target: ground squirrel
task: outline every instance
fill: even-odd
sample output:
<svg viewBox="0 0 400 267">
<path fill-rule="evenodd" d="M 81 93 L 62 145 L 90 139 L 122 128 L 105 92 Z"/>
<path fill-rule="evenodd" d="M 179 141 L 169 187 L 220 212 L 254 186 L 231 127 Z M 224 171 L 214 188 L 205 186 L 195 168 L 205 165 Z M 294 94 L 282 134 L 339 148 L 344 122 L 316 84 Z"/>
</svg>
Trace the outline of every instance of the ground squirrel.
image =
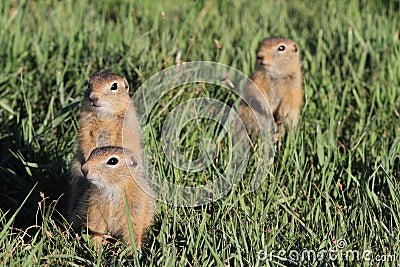
<svg viewBox="0 0 400 267">
<path fill-rule="evenodd" d="M 87 224 L 92 233 L 92 239 L 98 247 L 101 245 L 104 234 L 108 233 L 115 237 L 119 237 L 127 244 L 131 244 L 129 226 L 126 208 L 126 202 L 129 207 L 129 214 L 135 241 L 137 248 L 141 246 L 144 233 L 147 227 L 152 223 L 155 210 L 155 205 L 152 197 L 153 193 L 147 182 L 143 177 L 143 167 L 138 163 L 135 155 L 130 150 L 116 146 L 106 146 L 97 148 L 91 152 L 90 156 L 86 162 L 82 165 L 82 172 L 91 184 L 91 190 L 88 201 L 87 218 Z"/>
<path fill-rule="evenodd" d="M 273 37 L 262 40 L 257 53 L 257 60 L 254 73 L 252 74 L 251 79 L 254 83 L 247 83 L 243 92 L 244 96 L 259 103 L 265 103 L 265 101 L 259 100 L 256 93 L 258 90 L 255 84 L 259 88 L 267 101 L 273 114 L 279 135 L 283 135 L 285 127 L 289 129 L 297 125 L 299 117 L 300 110 L 303 105 L 303 100 L 302 77 L 300 65 L 299 49 L 296 43 L 290 39 L 278 37 Z M 239 114 L 251 131 L 257 132 L 258 126 L 256 121 L 249 107 L 241 104 L 238 109 Z"/>
<path fill-rule="evenodd" d="M 80 210 L 83 206 L 81 202 L 86 202 L 82 197 L 89 186 L 81 171 L 82 164 L 88 159 L 90 154 L 95 148 L 105 146 L 123 146 L 131 150 L 134 154 L 139 165 L 143 165 L 142 158 L 143 156 L 141 136 L 139 125 L 134 107 L 130 104 L 129 89 L 129 85 L 126 79 L 118 75 L 110 73 L 101 73 L 91 77 L 88 88 L 85 93 L 80 114 L 78 143 L 78 147 L 71 170 L 72 180 L 69 209 L 69 219 L 75 231 L 79 229 L 86 214 L 84 210 Z"/>
<path fill-rule="evenodd" d="M 135 111 L 132 105 L 130 105 L 129 89 L 129 85 L 126 79 L 114 74 L 106 73 L 92 76 L 89 83 L 89 87 L 85 94 L 80 115 L 79 148 L 85 160 L 87 160 L 92 150 L 98 147 L 110 145 L 115 145 L 122 146 L 122 136 L 126 139 L 125 146 L 131 150 L 140 161 L 142 157 L 142 147 L 140 130 Z"/>
</svg>

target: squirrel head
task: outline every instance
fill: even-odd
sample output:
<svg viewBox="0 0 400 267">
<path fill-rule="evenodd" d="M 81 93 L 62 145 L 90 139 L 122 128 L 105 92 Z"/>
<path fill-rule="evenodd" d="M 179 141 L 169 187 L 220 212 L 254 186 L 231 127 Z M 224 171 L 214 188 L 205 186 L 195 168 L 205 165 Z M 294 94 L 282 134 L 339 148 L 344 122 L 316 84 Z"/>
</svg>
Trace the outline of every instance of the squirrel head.
<svg viewBox="0 0 400 267">
<path fill-rule="evenodd" d="M 100 73 L 102 74 L 97 74 L 91 77 L 88 88 L 85 93 L 83 107 L 84 109 L 104 114 L 118 114 L 122 113 L 126 110 L 128 106 L 130 101 L 129 92 L 129 85 L 126 79 L 118 75 L 110 73 Z"/>
<path fill-rule="evenodd" d="M 87 161 L 82 166 L 82 172 L 87 179 L 94 185 L 103 190 L 109 190 L 124 184 L 130 179 L 136 180 L 140 175 L 140 167 L 136 158 L 130 150 L 116 146 L 107 146 L 103 147 L 98 147 L 92 151 Z"/>
<path fill-rule="evenodd" d="M 284 76 L 300 70 L 300 63 L 299 50 L 297 44 L 292 40 L 287 38 L 277 37 L 272 37 L 266 38 L 260 43 L 259 49 L 257 53 L 257 58 L 256 69 L 263 70 L 268 74 L 274 77 Z"/>
</svg>

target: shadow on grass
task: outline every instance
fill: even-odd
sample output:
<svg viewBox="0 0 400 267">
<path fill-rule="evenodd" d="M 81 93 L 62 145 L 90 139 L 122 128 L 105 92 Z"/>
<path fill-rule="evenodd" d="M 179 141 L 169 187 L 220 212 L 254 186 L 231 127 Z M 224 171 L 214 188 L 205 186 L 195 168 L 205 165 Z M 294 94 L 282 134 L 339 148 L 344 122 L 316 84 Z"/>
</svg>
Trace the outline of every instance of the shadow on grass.
<svg viewBox="0 0 400 267">
<path fill-rule="evenodd" d="M 39 225 L 43 222 L 38 211 L 39 203 L 42 199 L 40 191 L 48 199 L 47 202 L 57 201 L 56 209 L 59 211 L 54 213 L 53 219 L 59 222 L 61 222 L 66 210 L 66 194 L 68 186 L 67 168 L 64 153 L 58 144 L 46 148 L 46 141 L 44 137 L 34 137 L 30 143 L 25 140 L 29 139 L 23 131 L 23 126 L 16 119 L 3 124 L 6 132 L 6 136 L 0 140 L 1 153 L 0 166 L 0 209 L 5 215 L 7 222 L 19 207 L 32 189 L 33 191 L 17 215 L 13 224 L 13 228 L 24 229 L 33 225 Z"/>
</svg>

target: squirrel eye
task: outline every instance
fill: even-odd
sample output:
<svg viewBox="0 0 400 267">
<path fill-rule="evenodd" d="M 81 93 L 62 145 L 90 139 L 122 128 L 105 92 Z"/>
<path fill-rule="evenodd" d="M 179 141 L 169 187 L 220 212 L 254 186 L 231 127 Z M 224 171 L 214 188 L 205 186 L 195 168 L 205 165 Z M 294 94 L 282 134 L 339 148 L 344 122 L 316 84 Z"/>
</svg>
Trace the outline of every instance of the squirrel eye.
<svg viewBox="0 0 400 267">
<path fill-rule="evenodd" d="M 114 165 L 118 164 L 119 161 L 118 160 L 116 157 L 114 157 L 110 158 L 107 162 L 107 165 Z"/>
<path fill-rule="evenodd" d="M 113 84 L 110 89 L 113 90 L 117 90 L 118 88 L 118 84 L 117 83 L 113 83 Z"/>
<path fill-rule="evenodd" d="M 278 47 L 278 51 L 284 51 L 286 48 L 286 46 L 284 45 L 282 45 Z"/>
</svg>

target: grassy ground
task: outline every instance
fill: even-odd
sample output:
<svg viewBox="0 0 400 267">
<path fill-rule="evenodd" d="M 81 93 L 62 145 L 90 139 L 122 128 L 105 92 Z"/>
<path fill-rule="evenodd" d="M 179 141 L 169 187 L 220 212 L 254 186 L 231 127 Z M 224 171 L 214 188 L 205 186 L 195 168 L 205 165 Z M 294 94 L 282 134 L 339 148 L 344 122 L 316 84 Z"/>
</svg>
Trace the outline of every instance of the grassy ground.
<svg viewBox="0 0 400 267">
<path fill-rule="evenodd" d="M 1 119 L 0 146 L 0 264 L 4 266 L 42 265 L 47 266 L 79 266 L 127 264 L 153 266 L 277 266 L 282 265 L 321 266 L 399 266 L 400 256 L 400 50 L 399 31 L 400 3 L 396 1 L 245 1 L 215 2 L 163 1 L 159 3 L 122 1 L 0 1 L 0 115 Z M 111 71 L 126 77 L 134 90 L 155 73 L 174 64 L 179 52 L 183 61 L 207 60 L 227 64 L 247 74 L 252 72 L 258 43 L 263 37 L 279 35 L 293 38 L 301 49 L 306 102 L 298 130 L 284 140 L 282 148 L 275 156 L 275 163 L 264 184 L 255 192 L 245 193 L 254 166 L 249 165 L 245 177 L 224 198 L 204 206 L 192 208 L 178 207 L 159 202 L 154 226 L 149 230 L 145 247 L 131 258 L 127 257 L 125 247 L 120 243 L 110 244 L 102 254 L 97 254 L 86 234 L 76 236 L 63 222 L 62 215 L 65 208 L 65 193 L 68 183 L 68 165 L 71 161 L 76 139 L 79 102 L 91 74 L 102 71 Z M 169 111 L 161 107 L 173 107 L 194 96 L 207 96 L 231 103 L 237 98 L 213 86 L 201 84 L 196 87 L 178 88 L 179 97 L 166 96 L 160 100 L 146 129 L 145 139 L 150 151 L 161 150 L 160 130 Z M 182 143 L 187 150 L 186 155 L 196 155 L 198 137 L 215 137 L 212 123 L 205 120 L 188 124 Z M 202 183 L 205 175 L 216 178 L 216 172 L 211 169 L 189 175 L 165 163 L 163 154 L 153 154 L 153 160 L 167 179 L 182 182 L 187 176 Z M 316 262 L 306 255 L 314 250 L 320 256 L 331 248 L 332 256 Z M 230 152 L 222 148 L 219 152 L 222 159 Z"/>
</svg>

